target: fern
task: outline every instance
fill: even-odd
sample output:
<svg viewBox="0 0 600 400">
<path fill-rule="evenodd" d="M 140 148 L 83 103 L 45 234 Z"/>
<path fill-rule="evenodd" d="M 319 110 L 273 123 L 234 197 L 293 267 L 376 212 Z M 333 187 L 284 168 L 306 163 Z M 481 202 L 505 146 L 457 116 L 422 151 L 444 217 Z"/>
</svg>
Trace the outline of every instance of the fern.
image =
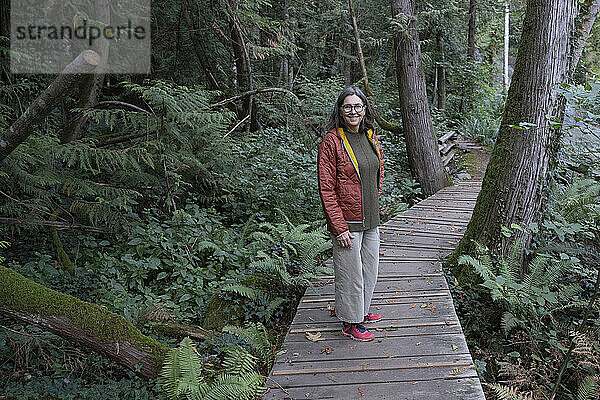
<svg viewBox="0 0 600 400">
<path fill-rule="evenodd" d="M 254 353 L 266 370 L 270 370 L 274 362 L 277 355 L 274 351 L 274 338 L 261 323 L 250 323 L 245 326 L 247 327 L 232 326 L 230 325 L 223 327 L 223 331 L 229 333 L 242 339 L 251 347 Z"/>
<path fill-rule="evenodd" d="M 515 243 L 511 248 L 507 257 L 500 257 L 496 266 L 484 248 L 477 244 L 478 259 L 465 255 L 459 257 L 459 264 L 469 264 L 483 280 L 482 286 L 488 289 L 492 298 L 504 311 L 501 323 L 503 331 L 507 334 L 512 330 L 518 328 L 533 330 L 541 329 L 543 317 L 549 315 L 558 309 L 580 306 L 582 304 L 565 294 L 574 293 L 578 290 L 574 285 L 564 285 L 560 281 L 571 264 L 565 260 L 554 260 L 546 256 L 539 255 L 533 258 L 527 268 L 528 272 L 519 280 L 521 244 Z M 559 293 L 563 294 L 560 298 Z"/>
<path fill-rule="evenodd" d="M 233 346 L 226 349 L 223 364 L 223 369 L 214 380 L 208 381 L 202 377 L 202 366 L 200 358 L 195 351 L 191 340 L 187 337 L 182 340 L 178 348 L 172 349 L 166 357 L 158 380 L 166 395 L 169 400 L 182 399 L 182 397 L 192 400 L 198 399 L 207 400 L 239 399 L 248 400 L 254 399 L 265 391 L 264 378 L 254 371 L 256 358 L 243 348 L 239 346 Z"/>
<path fill-rule="evenodd" d="M 516 388 L 512 387 L 507 387 L 494 383 L 491 384 L 485 383 L 484 384 L 492 389 L 497 395 L 499 400 L 531 400 L 533 396 L 524 396 L 519 394 Z"/>
<path fill-rule="evenodd" d="M 597 389 L 597 385 L 596 381 L 589 376 L 586 376 L 579 386 L 577 396 L 577 400 L 593 400 L 598 398 L 596 395 Z"/>
</svg>

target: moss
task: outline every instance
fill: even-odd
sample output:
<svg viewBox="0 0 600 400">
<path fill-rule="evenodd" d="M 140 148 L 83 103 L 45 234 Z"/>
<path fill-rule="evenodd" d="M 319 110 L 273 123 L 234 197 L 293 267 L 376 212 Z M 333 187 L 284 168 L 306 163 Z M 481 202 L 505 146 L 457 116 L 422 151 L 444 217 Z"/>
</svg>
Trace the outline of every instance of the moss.
<svg viewBox="0 0 600 400">
<path fill-rule="evenodd" d="M 161 366 L 168 349 L 157 341 L 144 335 L 126 319 L 98 305 L 82 301 L 72 296 L 60 293 L 30 280 L 8 268 L 0 266 L 0 307 L 35 315 L 63 317 L 68 318 L 72 324 L 93 336 L 105 342 L 122 342 L 126 341 L 139 350 L 147 353 L 149 358 L 157 367 Z"/>
<path fill-rule="evenodd" d="M 244 309 L 231 301 L 218 296 L 215 296 L 209 301 L 202 325 L 204 329 L 215 331 L 221 331 L 224 326 L 229 324 L 242 325 L 244 319 L 243 317 Z M 246 299 L 242 301 L 248 301 Z"/>
<path fill-rule="evenodd" d="M 58 235 L 57 229 L 54 227 L 49 227 L 52 238 L 53 243 L 56 249 L 59 263 L 62 266 L 71 274 L 69 275 L 75 276 L 76 272 L 74 265 L 67 254 L 64 249 L 63 244 Z M 57 208 L 50 217 L 50 221 L 56 221 L 61 210 Z"/>
<path fill-rule="evenodd" d="M 476 157 L 474 153 L 470 152 L 468 152 L 461 157 L 460 162 L 461 167 L 469 174 L 473 177 L 476 173 Z"/>
</svg>

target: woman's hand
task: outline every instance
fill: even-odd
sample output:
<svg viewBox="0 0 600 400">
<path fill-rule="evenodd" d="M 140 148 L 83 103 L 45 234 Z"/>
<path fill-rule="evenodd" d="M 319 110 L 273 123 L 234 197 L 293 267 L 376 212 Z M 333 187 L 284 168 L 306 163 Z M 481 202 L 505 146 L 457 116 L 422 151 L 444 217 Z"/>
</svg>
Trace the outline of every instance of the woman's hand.
<svg viewBox="0 0 600 400">
<path fill-rule="evenodd" d="M 351 248 L 352 245 L 351 240 L 355 237 L 349 231 L 345 231 L 347 232 L 342 233 L 337 239 L 340 246 L 343 247 Z"/>
</svg>

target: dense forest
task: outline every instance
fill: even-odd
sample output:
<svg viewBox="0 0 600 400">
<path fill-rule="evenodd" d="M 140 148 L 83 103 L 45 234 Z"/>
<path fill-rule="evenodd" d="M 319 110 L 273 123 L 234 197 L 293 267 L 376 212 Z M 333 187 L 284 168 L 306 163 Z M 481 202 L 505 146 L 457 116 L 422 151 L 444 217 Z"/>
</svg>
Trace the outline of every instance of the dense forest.
<svg viewBox="0 0 600 400">
<path fill-rule="evenodd" d="M 325 0 L 321 1 L 219 0 L 155 0 L 150 11 L 151 66 L 145 74 L 115 74 L 102 69 L 108 44 L 100 40 L 90 48 L 70 49 L 74 60 L 61 74 L 13 73 L 10 59 L 28 56 L 11 48 L 11 0 L 0 2 L 0 399 L 258 399 L 264 394 L 268 375 L 303 292 L 319 276 L 333 272 L 324 263 L 332 252 L 317 188 L 316 152 L 338 92 L 352 84 L 366 92 L 376 109 L 376 132 L 384 150 L 386 172 L 380 203 L 383 222 L 454 181 L 477 175 L 477 167 L 489 162 L 475 210 L 462 240 L 445 265 L 445 273 L 478 374 L 488 399 L 597 399 L 600 391 L 600 27 L 594 23 L 600 7 L 599 0 Z M 74 22 L 88 6 L 91 20 L 123 11 L 109 0 L 49 1 L 39 4 L 46 13 Z M 456 152 L 449 163 L 438 152 L 438 139 L 451 132 L 488 150 L 482 153 Z"/>
</svg>

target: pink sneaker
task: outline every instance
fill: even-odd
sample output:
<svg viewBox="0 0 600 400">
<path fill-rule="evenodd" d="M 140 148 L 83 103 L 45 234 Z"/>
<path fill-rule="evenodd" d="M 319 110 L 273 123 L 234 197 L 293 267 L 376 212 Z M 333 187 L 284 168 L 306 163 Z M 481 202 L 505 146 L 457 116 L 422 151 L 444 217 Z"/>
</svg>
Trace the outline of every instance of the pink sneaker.
<svg viewBox="0 0 600 400">
<path fill-rule="evenodd" d="M 360 341 L 370 341 L 374 339 L 374 334 L 369 331 L 363 326 L 359 324 L 347 324 L 342 331 L 343 335 L 348 336 L 355 340 Z"/>
<path fill-rule="evenodd" d="M 378 314 L 372 313 L 368 313 L 364 318 L 363 323 L 371 323 L 376 322 L 382 319 L 382 316 Z"/>
</svg>

